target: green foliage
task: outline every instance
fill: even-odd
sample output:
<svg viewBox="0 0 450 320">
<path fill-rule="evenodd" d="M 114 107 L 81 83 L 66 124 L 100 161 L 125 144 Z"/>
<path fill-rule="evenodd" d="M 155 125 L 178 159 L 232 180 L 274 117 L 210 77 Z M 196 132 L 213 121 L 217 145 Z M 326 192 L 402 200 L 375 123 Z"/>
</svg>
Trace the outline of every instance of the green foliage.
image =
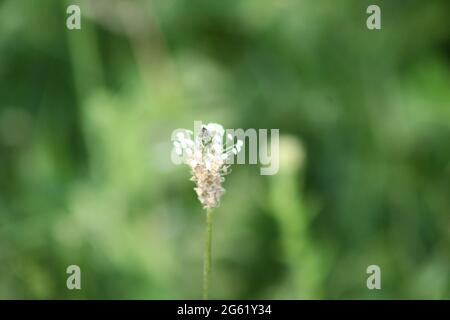
<svg viewBox="0 0 450 320">
<path fill-rule="evenodd" d="M 228 190 L 215 214 L 211 298 L 402 298 L 450 298 L 450 176 L 450 57 L 448 1 L 265 1 L 253 0 L 213 1 L 111 1 L 3 0 L 0 9 L 0 298 L 201 298 L 204 213 L 195 196 L 187 168 L 172 164 L 170 136 L 173 129 L 193 126 L 193 120 L 220 122 L 227 128 L 280 128 L 280 172 L 274 176 L 260 176 L 257 165 L 236 165 L 224 186 Z M 376 3 L 382 7 L 382 30 L 366 30 L 366 6 Z M 82 7 L 82 30 L 66 30 L 66 6 L 73 3 Z M 366 268 L 375 263 L 382 269 L 382 291 L 371 291 L 366 288 Z M 73 264 L 81 266 L 82 291 L 66 289 L 66 266 Z"/>
</svg>

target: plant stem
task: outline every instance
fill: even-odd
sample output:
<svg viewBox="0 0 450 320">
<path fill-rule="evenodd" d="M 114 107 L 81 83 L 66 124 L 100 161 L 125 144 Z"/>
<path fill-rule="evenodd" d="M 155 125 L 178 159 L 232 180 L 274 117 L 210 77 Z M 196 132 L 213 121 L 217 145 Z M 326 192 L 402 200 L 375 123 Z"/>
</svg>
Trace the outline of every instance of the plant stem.
<svg viewBox="0 0 450 320">
<path fill-rule="evenodd" d="M 212 230 L 213 214 L 212 209 L 207 209 L 206 216 L 206 236 L 205 240 L 204 259 L 203 282 L 203 299 L 206 300 L 208 299 L 211 268 L 211 250 Z"/>
</svg>

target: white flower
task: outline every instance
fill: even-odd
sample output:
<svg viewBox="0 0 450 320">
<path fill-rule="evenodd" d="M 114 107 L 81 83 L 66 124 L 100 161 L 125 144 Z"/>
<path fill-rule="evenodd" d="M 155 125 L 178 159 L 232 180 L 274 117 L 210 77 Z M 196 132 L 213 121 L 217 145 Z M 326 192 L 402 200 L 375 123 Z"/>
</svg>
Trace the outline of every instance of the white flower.
<svg viewBox="0 0 450 320">
<path fill-rule="evenodd" d="M 177 140 L 174 143 L 176 153 L 180 155 L 183 154 L 183 162 L 191 168 L 192 176 L 191 180 L 196 183 L 196 188 L 194 188 L 204 208 L 213 208 L 219 205 L 220 198 L 225 190 L 221 185 L 224 180 L 223 176 L 229 173 L 229 165 L 226 164 L 226 160 L 230 157 L 240 152 L 243 142 L 238 140 L 236 145 L 224 149 L 223 140 L 225 131 L 220 124 L 210 123 L 201 127 L 201 132 L 195 137 L 191 138 L 192 131 L 186 130 L 183 132 L 178 132 L 176 136 Z M 228 134 L 227 139 L 233 140 L 232 134 Z"/>
</svg>

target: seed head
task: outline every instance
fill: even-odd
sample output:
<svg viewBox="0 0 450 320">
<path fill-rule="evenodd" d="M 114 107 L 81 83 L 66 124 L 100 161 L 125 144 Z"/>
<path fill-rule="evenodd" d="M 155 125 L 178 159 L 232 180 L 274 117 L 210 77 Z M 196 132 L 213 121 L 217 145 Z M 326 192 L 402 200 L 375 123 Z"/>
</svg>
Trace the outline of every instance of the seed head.
<svg viewBox="0 0 450 320">
<path fill-rule="evenodd" d="M 195 182 L 196 186 L 194 189 L 196 192 L 199 200 L 205 209 L 214 208 L 218 206 L 222 195 L 226 190 L 221 186 L 225 179 L 224 176 L 231 172 L 225 160 L 241 151 L 243 142 L 239 139 L 237 143 L 225 148 L 223 143 L 225 131 L 221 125 L 214 123 L 210 123 L 206 125 L 202 125 L 200 132 L 194 137 L 192 131 L 186 130 L 177 134 L 174 144 L 176 153 L 183 158 L 183 162 L 190 167 L 192 175 L 191 180 Z M 233 136 L 229 134 L 226 139 L 233 140 Z"/>
</svg>

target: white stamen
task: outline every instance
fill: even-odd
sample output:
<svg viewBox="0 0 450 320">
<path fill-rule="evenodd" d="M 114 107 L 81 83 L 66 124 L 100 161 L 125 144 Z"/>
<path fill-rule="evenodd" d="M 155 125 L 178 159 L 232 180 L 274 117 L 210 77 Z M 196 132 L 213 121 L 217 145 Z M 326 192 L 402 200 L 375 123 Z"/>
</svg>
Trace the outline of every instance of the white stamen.
<svg viewBox="0 0 450 320">
<path fill-rule="evenodd" d="M 178 132 L 177 135 L 176 135 L 179 140 L 184 140 L 184 134 L 182 132 Z"/>
</svg>

